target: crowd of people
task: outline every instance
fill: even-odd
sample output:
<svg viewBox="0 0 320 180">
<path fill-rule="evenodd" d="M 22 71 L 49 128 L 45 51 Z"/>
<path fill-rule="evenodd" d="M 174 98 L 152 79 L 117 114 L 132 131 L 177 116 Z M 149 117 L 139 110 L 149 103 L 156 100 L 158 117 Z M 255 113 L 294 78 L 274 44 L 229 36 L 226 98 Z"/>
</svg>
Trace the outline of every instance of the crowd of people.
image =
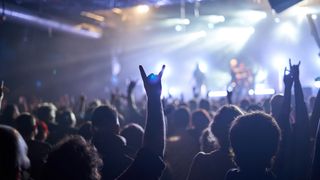
<svg viewBox="0 0 320 180">
<path fill-rule="evenodd" d="M 151 74 L 147 76 L 143 67 L 139 66 L 141 77 L 147 97 L 140 100 L 135 99 L 134 92 L 137 82 L 132 80 L 127 87 L 126 97 L 115 94 L 108 100 L 95 100 L 87 103 L 85 96 L 81 96 L 78 103 L 62 103 L 40 102 L 36 104 L 28 103 L 25 98 L 20 99 L 18 104 L 1 103 L 6 97 L 6 88 L 2 82 L 0 89 L 0 180 L 151 180 L 155 179 L 170 180 L 320 180 L 320 132 L 317 124 L 320 118 L 320 89 L 316 97 L 311 97 L 307 106 L 299 77 L 299 71 L 300 63 L 292 65 L 290 61 L 290 68 L 285 70 L 283 80 L 285 89 L 283 94 L 278 94 L 259 100 L 245 97 L 240 101 L 234 101 L 231 90 L 226 97 L 216 101 L 209 98 L 195 97 L 188 101 L 173 98 L 169 99 L 161 97 L 162 85 L 161 79 L 165 69 L 165 64 L 158 74 Z"/>
</svg>

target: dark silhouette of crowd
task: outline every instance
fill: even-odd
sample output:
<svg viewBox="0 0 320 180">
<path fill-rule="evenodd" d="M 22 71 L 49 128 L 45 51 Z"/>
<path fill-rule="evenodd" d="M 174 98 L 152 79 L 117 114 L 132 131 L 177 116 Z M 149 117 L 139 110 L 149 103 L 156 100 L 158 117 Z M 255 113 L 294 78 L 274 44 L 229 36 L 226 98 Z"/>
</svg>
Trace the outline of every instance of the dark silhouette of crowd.
<svg viewBox="0 0 320 180">
<path fill-rule="evenodd" d="M 289 67 L 283 74 L 284 94 L 278 94 L 260 99 L 249 96 L 235 103 L 232 91 L 227 91 L 227 96 L 217 100 L 195 96 L 189 101 L 172 97 L 166 98 L 162 97 L 162 76 L 165 71 L 164 65 L 158 74 L 151 73 L 147 76 L 143 67 L 139 66 L 142 81 L 145 89 L 146 97 L 139 100 L 134 96 L 134 91 L 137 85 L 137 81 L 130 81 L 125 96 L 115 91 L 109 100 L 95 100 L 87 103 L 86 97 L 82 94 L 77 103 L 70 103 L 68 95 L 63 98 L 63 103 L 42 102 L 28 103 L 26 97 L 20 97 L 18 104 L 11 104 L 2 102 L 6 97 L 6 88 L 4 82 L 1 83 L 0 92 L 0 180 L 153 180 L 157 179 L 166 180 L 320 180 L 320 174 L 320 89 L 316 97 L 310 97 L 310 101 L 305 101 L 299 76 L 300 63 L 292 65 L 289 59 Z"/>
</svg>

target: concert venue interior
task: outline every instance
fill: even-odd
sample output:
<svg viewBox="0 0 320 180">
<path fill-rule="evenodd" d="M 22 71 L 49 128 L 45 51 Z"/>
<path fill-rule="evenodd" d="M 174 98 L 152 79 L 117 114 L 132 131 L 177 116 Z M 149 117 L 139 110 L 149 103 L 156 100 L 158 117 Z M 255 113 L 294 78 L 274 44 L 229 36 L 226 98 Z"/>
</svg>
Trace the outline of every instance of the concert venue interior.
<svg viewBox="0 0 320 180">
<path fill-rule="evenodd" d="M 320 180 L 320 0 L 0 0 L 0 180 L 298 180 Z"/>
<path fill-rule="evenodd" d="M 306 0 L 278 13 L 273 10 L 267 0 L 243 0 L 239 1 L 205 0 L 201 1 L 173 0 L 128 1 L 116 0 L 70 1 L 54 0 L 39 1 L 33 0 L 15 0 L 11 1 L 3 0 L 0 9 L 2 20 L 0 26 L 0 53 L 1 59 L 0 76 L 11 89 L 8 97 L 20 95 L 31 96 L 35 94 L 53 99 L 64 94 L 84 93 L 91 98 L 107 96 L 115 88 L 119 88 L 121 92 L 127 84 L 129 78 L 138 80 L 139 76 L 137 69 L 139 64 L 148 66 L 147 71 L 151 72 L 159 70 L 162 64 L 167 64 L 163 92 L 165 96 L 171 95 L 179 97 L 182 92 L 188 97 L 192 94 L 192 87 L 195 81 L 193 72 L 198 62 L 200 69 L 204 74 L 203 91 L 212 91 L 211 96 L 223 96 L 226 89 L 231 80 L 230 60 L 235 59 L 249 71 L 254 83 L 249 89 L 256 89 L 258 94 L 282 92 L 282 78 L 284 66 L 288 65 L 288 59 L 292 58 L 293 62 L 301 61 L 301 77 L 307 90 L 312 93 L 319 84 L 314 81 L 319 74 L 320 63 L 319 52 L 307 15 L 310 16 L 317 29 L 320 21 L 318 14 L 320 9 L 318 0 Z"/>
</svg>

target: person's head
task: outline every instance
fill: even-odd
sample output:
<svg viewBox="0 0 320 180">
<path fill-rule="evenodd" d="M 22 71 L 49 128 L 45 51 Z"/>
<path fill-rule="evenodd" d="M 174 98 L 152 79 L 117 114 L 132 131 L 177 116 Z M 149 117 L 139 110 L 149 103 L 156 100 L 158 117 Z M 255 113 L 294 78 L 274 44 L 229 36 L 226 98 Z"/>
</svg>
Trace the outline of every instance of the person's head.
<svg viewBox="0 0 320 180">
<path fill-rule="evenodd" d="M 244 114 L 243 113 L 237 106 L 231 105 L 225 105 L 218 110 L 210 126 L 212 134 L 215 136 L 218 141 L 220 148 L 224 148 L 228 149 L 229 147 L 229 131 L 232 121 L 234 121 L 236 117 L 237 117 Z"/>
<path fill-rule="evenodd" d="M 263 170 L 261 169 L 271 168 L 271 162 L 277 152 L 281 134 L 280 129 L 276 121 L 271 116 L 261 112 L 257 112 L 239 116 L 232 124 L 230 130 L 230 142 L 235 156 L 234 159 L 236 163 L 240 170 L 246 171 Z"/>
<path fill-rule="evenodd" d="M 71 136 L 63 139 L 54 147 L 53 151 L 49 153 L 47 161 L 44 167 L 42 179 L 51 180 L 99 180 L 100 178 L 99 169 L 102 164 L 102 160 L 100 159 L 96 150 L 91 144 L 87 142 L 80 136 Z"/>
<path fill-rule="evenodd" d="M 206 110 L 200 109 L 197 110 L 192 113 L 192 124 L 195 129 L 195 130 L 203 132 L 202 131 L 206 128 L 207 128 L 210 121 L 210 117 L 209 113 Z"/>
<path fill-rule="evenodd" d="M 186 129 L 188 126 L 190 122 L 190 115 L 191 117 L 189 109 L 186 107 L 181 107 L 179 108 L 178 109 L 174 111 L 173 118 L 173 124 L 176 129 Z"/>
<path fill-rule="evenodd" d="M 277 94 L 278 95 L 274 95 L 271 99 L 270 101 L 271 109 L 271 113 L 273 117 L 275 117 L 279 115 L 281 108 L 283 103 L 284 97 L 283 95 Z"/>
<path fill-rule="evenodd" d="M 112 107 L 108 105 L 103 105 L 98 107 L 94 110 L 94 111 L 91 118 L 93 126 L 97 131 L 102 132 L 102 131 L 114 134 L 119 134 L 119 129 L 120 127 L 118 118 L 118 114 L 115 108 Z"/>
<path fill-rule="evenodd" d="M 245 99 L 242 99 L 240 102 L 240 108 L 245 111 L 247 111 L 248 107 L 250 106 L 250 104 L 249 100 Z"/>
<path fill-rule="evenodd" d="M 25 140 L 30 140 L 34 139 L 37 133 L 37 124 L 35 119 L 31 114 L 27 113 L 21 113 L 16 119 L 16 126 L 17 130 L 18 130 Z"/>
<path fill-rule="evenodd" d="M 193 99 L 191 100 L 190 100 L 188 104 L 189 104 L 189 107 L 192 112 L 198 108 L 197 101 Z"/>
<path fill-rule="evenodd" d="M 74 128 L 76 124 L 76 117 L 74 113 L 70 110 L 65 110 L 57 114 L 57 119 L 56 117 L 57 122 L 60 126 Z"/>
<path fill-rule="evenodd" d="M 83 124 L 82 124 L 78 131 L 79 135 L 80 135 L 85 139 L 88 141 L 91 141 L 93 137 L 94 133 L 93 131 L 93 127 L 91 121 L 87 121 Z"/>
<path fill-rule="evenodd" d="M 263 108 L 266 113 L 269 114 L 271 113 L 271 104 L 270 103 L 271 99 L 269 98 L 268 98 L 264 100 L 263 103 Z"/>
<path fill-rule="evenodd" d="M 199 103 L 199 108 L 207 110 L 209 113 L 210 111 L 210 102 L 206 99 L 201 99 Z"/>
<path fill-rule="evenodd" d="M 3 180 L 20 180 L 21 176 L 22 169 L 26 169 L 30 166 L 30 162 L 27 156 L 27 146 L 25 142 L 17 130 L 8 126 L 0 125 L 0 179 Z"/>
<path fill-rule="evenodd" d="M 14 104 L 7 104 L 4 108 L 2 114 L 3 114 L 3 118 L 6 120 L 12 120 L 16 118 L 19 114 L 19 111 L 16 105 Z"/>
<path fill-rule="evenodd" d="M 42 121 L 45 121 L 47 123 L 55 123 L 56 112 L 56 108 L 53 104 L 49 103 L 45 103 L 41 105 L 40 105 L 37 110 L 36 113 L 38 119 Z"/>
<path fill-rule="evenodd" d="M 141 147 L 143 142 L 144 130 L 140 125 L 133 123 L 126 125 L 121 132 L 121 136 L 123 136 L 126 140 L 126 144 L 129 149 L 134 153 L 132 154 L 136 154 Z"/>
</svg>

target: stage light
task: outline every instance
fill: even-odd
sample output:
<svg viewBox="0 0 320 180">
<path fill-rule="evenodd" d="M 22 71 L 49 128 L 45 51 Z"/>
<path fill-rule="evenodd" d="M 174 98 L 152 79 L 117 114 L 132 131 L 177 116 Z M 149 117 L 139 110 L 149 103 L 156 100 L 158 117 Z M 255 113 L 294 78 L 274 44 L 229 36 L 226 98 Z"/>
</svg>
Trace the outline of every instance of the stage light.
<svg viewBox="0 0 320 180">
<path fill-rule="evenodd" d="M 317 15 L 316 14 L 312 14 L 311 17 L 314 21 L 315 20 L 317 19 Z"/>
<path fill-rule="evenodd" d="M 280 18 L 276 17 L 277 18 L 274 18 L 275 23 L 280 23 Z"/>
<path fill-rule="evenodd" d="M 263 11 L 251 10 L 247 10 L 243 11 L 240 11 L 237 13 L 236 14 L 237 17 L 240 17 L 245 18 L 246 21 L 244 22 L 247 24 L 253 25 L 266 18 L 267 17 L 267 13 Z"/>
<path fill-rule="evenodd" d="M 225 22 L 225 17 L 221 15 L 210 15 L 203 18 L 204 19 L 211 23 L 215 24 L 223 22 Z"/>
<path fill-rule="evenodd" d="M 316 81 L 315 80 L 314 85 L 316 88 L 320 88 L 320 81 Z"/>
<path fill-rule="evenodd" d="M 293 23 L 288 21 L 286 22 L 284 22 L 280 24 L 278 28 L 276 33 L 279 38 L 285 37 L 293 41 L 296 41 L 298 37 L 297 27 L 295 27 Z"/>
<path fill-rule="evenodd" d="M 255 81 L 258 82 L 262 82 L 266 80 L 268 75 L 267 71 L 263 70 L 259 70 L 257 74 L 256 73 Z"/>
<path fill-rule="evenodd" d="M 214 28 L 214 24 L 212 23 L 208 23 L 208 25 L 207 25 L 209 29 L 213 29 Z"/>
<path fill-rule="evenodd" d="M 183 30 L 183 26 L 181 25 L 176 25 L 175 28 L 176 31 L 179 32 Z"/>
<path fill-rule="evenodd" d="M 271 95 L 275 94 L 275 89 L 256 89 L 254 92 L 255 95 Z"/>
<path fill-rule="evenodd" d="M 255 94 L 255 91 L 252 89 L 251 88 L 248 92 L 249 95 L 251 96 Z"/>
<path fill-rule="evenodd" d="M 201 72 L 206 73 L 208 70 L 207 64 L 203 62 L 199 62 L 199 68 Z"/>
<path fill-rule="evenodd" d="M 140 5 L 136 6 L 136 12 L 139 14 L 144 14 L 148 13 L 150 9 L 148 5 Z"/>
<path fill-rule="evenodd" d="M 210 91 L 208 94 L 209 97 L 223 97 L 227 96 L 227 92 L 225 91 Z"/>
<path fill-rule="evenodd" d="M 181 92 L 179 88 L 175 87 L 171 87 L 171 89 L 170 87 L 168 91 L 171 96 L 176 96 L 176 97 L 180 95 Z"/>
<path fill-rule="evenodd" d="M 94 13 L 84 11 L 80 13 L 82 14 L 81 15 L 95 20 L 98 21 L 102 22 L 106 19 L 102 16 L 98 15 Z"/>
</svg>

